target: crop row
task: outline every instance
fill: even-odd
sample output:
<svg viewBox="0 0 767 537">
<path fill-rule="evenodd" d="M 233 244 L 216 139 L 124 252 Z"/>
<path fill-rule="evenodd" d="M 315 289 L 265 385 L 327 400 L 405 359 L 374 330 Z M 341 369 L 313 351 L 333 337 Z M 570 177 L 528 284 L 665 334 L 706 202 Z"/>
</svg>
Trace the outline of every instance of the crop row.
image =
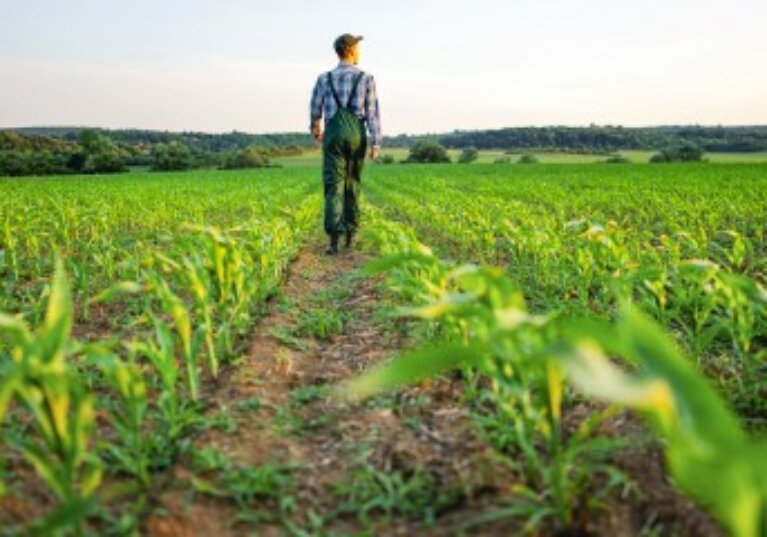
<svg viewBox="0 0 767 537">
<path fill-rule="evenodd" d="M 216 379 L 221 365 L 237 356 L 265 301 L 279 287 L 286 267 L 319 217 L 321 198 L 307 195 L 310 185 L 301 179 L 253 180 L 245 176 L 211 178 L 186 176 L 160 181 L 26 184 L 12 197 L 3 199 L 3 222 L 10 231 L 3 242 L 5 286 L 15 292 L 6 296 L 3 309 L 16 314 L 0 314 L 0 416 L 3 420 L 3 442 L 9 453 L 4 474 L 10 495 L 29 482 L 31 468 L 47 490 L 45 510 L 25 530 L 47 534 L 84 533 L 86 520 L 98 515 L 108 527 L 130 532 L 157 472 L 172 465 L 199 424 L 206 404 L 201 390 L 204 378 Z M 98 505 L 106 489 L 134 490 L 129 496 L 139 507 L 123 517 L 116 516 L 108 505 Z M 56 273 L 51 286 L 47 284 L 52 267 Z"/>
<path fill-rule="evenodd" d="M 501 265 L 522 287 L 533 311 L 612 317 L 622 301 L 632 301 L 672 331 L 705 371 L 711 374 L 730 395 L 741 414 L 760 424 L 767 418 L 764 393 L 767 386 L 764 370 L 767 336 L 767 295 L 764 277 L 767 266 L 767 219 L 754 217 L 767 209 L 767 193 L 762 183 L 754 180 L 752 167 L 701 167 L 688 176 L 689 170 L 668 168 L 661 177 L 601 177 L 599 170 L 570 177 L 557 168 L 557 177 L 518 177 L 491 170 L 467 178 L 439 175 L 417 167 L 408 177 L 377 177 L 367 188 L 372 201 L 385 208 L 388 215 L 408 221 L 447 258 Z"/>
</svg>

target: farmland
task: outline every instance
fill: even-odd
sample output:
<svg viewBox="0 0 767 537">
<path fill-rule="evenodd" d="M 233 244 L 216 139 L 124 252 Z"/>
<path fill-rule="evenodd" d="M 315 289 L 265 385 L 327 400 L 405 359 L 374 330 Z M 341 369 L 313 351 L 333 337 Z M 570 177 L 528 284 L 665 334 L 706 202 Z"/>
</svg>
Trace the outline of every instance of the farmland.
<svg viewBox="0 0 767 537">
<path fill-rule="evenodd" d="M 510 152 L 502 150 L 479 150 L 476 163 L 480 164 L 497 163 L 497 161 L 512 163 L 516 162 L 522 154 L 529 153 L 534 154 L 543 164 L 577 164 L 600 163 L 608 157 L 604 154 L 592 154 L 572 152 L 540 151 L 528 151 L 518 150 Z M 767 152 L 733 153 L 735 152 L 721 153 L 714 152 L 705 154 L 705 159 L 715 163 L 767 163 Z M 317 150 L 309 150 L 298 156 L 289 156 L 275 159 L 276 163 L 289 167 L 298 167 L 319 165 L 321 161 L 321 152 Z M 646 163 L 655 152 L 639 150 L 621 150 L 614 153 L 624 157 L 634 164 Z M 406 159 L 408 155 L 408 150 L 403 148 L 384 149 L 383 155 L 388 155 L 398 162 Z M 458 160 L 461 150 L 453 149 L 447 151 L 454 163 Z"/>
<path fill-rule="evenodd" d="M 364 534 L 488 534 L 763 535 L 767 528 L 767 468 L 762 437 L 767 427 L 767 163 L 667 165 L 570 163 L 524 166 L 491 164 L 499 156 L 485 152 L 475 165 L 373 165 L 363 177 L 363 227 L 358 245 L 334 259 L 321 256 L 321 199 L 315 154 L 283 162 L 286 167 L 245 172 L 207 172 L 0 180 L 0 414 L 2 425 L 0 525 L 5 532 L 127 535 Z"/>
</svg>

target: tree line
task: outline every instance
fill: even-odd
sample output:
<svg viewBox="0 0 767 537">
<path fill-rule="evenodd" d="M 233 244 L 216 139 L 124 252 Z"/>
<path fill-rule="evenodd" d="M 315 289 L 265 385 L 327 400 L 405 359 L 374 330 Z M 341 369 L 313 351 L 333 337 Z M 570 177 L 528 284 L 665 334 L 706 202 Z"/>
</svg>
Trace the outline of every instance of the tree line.
<svg viewBox="0 0 767 537">
<path fill-rule="evenodd" d="M 195 168 L 223 168 L 228 169 L 270 166 L 275 156 L 296 155 L 316 146 L 309 133 L 250 134 L 236 131 L 221 134 L 140 130 L 116 130 L 57 127 L 52 128 L 29 128 L 0 131 L 0 176 L 40 175 L 78 173 L 113 173 L 126 171 L 131 167 L 142 167 L 157 170 L 181 170 Z M 646 150 L 659 151 L 658 161 L 688 157 L 687 153 L 669 152 L 669 148 L 693 147 L 703 152 L 744 152 L 767 151 L 767 126 L 724 127 L 676 126 L 637 128 L 592 125 L 588 127 L 531 127 L 468 131 L 458 130 L 448 134 L 422 135 L 402 135 L 384 138 L 384 147 L 412 148 L 427 143 L 435 143 L 449 149 L 497 149 L 523 151 L 554 151 L 580 153 L 608 154 L 621 150 Z"/>
<path fill-rule="evenodd" d="M 604 154 L 620 150 L 661 150 L 665 148 L 689 145 L 696 146 L 707 152 L 748 152 L 767 151 L 767 126 L 754 126 L 734 127 L 674 126 L 635 128 L 616 126 L 592 126 L 586 127 L 567 127 L 561 126 L 508 128 L 492 130 L 456 131 L 446 134 L 421 135 L 417 136 L 401 135 L 385 140 L 386 146 L 410 148 L 419 142 L 432 141 L 452 149 L 462 149 L 472 147 L 480 149 L 501 149 L 555 151 Z"/>
<path fill-rule="evenodd" d="M 73 131 L 38 129 L 25 129 L 20 131 L 0 131 L 0 176 L 58 175 L 73 174 L 97 174 L 126 172 L 132 167 L 141 167 L 159 171 L 182 170 L 197 168 L 218 168 L 227 169 L 268 167 L 273 165 L 271 159 L 278 156 L 302 154 L 303 149 L 295 145 L 281 145 L 294 140 L 289 137 L 261 138 L 262 145 L 255 145 L 247 136 L 213 144 L 161 135 L 153 138 L 151 131 L 131 131 L 148 133 L 131 138 L 124 136 L 112 136 L 112 132 L 121 132 L 88 129 Z"/>
<path fill-rule="evenodd" d="M 508 149 L 521 150 L 529 149 L 591 153 L 606 153 L 619 150 L 660 150 L 668 147 L 692 144 L 708 152 L 746 152 L 767 151 L 767 126 L 683 126 L 633 127 L 593 125 L 586 127 L 549 126 L 545 127 L 519 127 L 488 130 L 457 130 L 450 133 L 418 135 L 402 135 L 384 137 L 385 147 L 409 148 L 421 141 L 435 141 L 448 148 Z M 130 129 L 126 130 L 96 130 L 118 144 L 129 147 L 144 147 L 175 142 L 182 143 L 195 153 L 225 153 L 254 146 L 270 149 L 291 147 L 305 149 L 314 148 L 314 141 L 309 133 L 252 134 L 235 131 L 228 133 L 175 132 Z M 76 141 L 84 128 L 38 128 L 16 129 L 17 134 Z"/>
</svg>

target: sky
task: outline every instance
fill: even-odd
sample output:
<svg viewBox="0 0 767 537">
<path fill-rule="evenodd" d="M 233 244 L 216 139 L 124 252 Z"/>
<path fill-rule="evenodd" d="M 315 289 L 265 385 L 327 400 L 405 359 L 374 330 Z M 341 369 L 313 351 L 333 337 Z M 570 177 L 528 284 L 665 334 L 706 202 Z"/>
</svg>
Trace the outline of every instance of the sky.
<svg viewBox="0 0 767 537">
<path fill-rule="evenodd" d="M 279 132 L 308 130 L 308 100 L 317 76 L 338 63 L 331 45 L 338 35 L 348 32 L 363 35 L 360 67 L 375 76 L 385 134 L 447 132 L 452 130 L 551 125 L 767 124 L 767 3 L 763 0 L 388 0 L 384 1 L 350 0 L 3 0 L 0 15 L 0 127 L 43 126 L 82 126 L 218 132 Z"/>
</svg>

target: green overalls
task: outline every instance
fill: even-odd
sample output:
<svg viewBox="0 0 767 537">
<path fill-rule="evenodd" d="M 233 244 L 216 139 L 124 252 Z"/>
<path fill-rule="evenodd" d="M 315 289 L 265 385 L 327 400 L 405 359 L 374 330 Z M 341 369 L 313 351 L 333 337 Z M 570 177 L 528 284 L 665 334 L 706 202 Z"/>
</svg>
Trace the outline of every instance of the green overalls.
<svg viewBox="0 0 767 537">
<path fill-rule="evenodd" d="M 338 109 L 326 126 L 323 142 L 323 176 L 325 200 L 324 221 L 325 232 L 330 236 L 353 235 L 357 229 L 359 214 L 358 197 L 367 144 L 364 122 L 349 109 L 364 73 L 360 73 L 355 81 L 346 106 L 342 105 L 332 80 L 332 74 L 328 73 L 329 84 Z"/>
</svg>

